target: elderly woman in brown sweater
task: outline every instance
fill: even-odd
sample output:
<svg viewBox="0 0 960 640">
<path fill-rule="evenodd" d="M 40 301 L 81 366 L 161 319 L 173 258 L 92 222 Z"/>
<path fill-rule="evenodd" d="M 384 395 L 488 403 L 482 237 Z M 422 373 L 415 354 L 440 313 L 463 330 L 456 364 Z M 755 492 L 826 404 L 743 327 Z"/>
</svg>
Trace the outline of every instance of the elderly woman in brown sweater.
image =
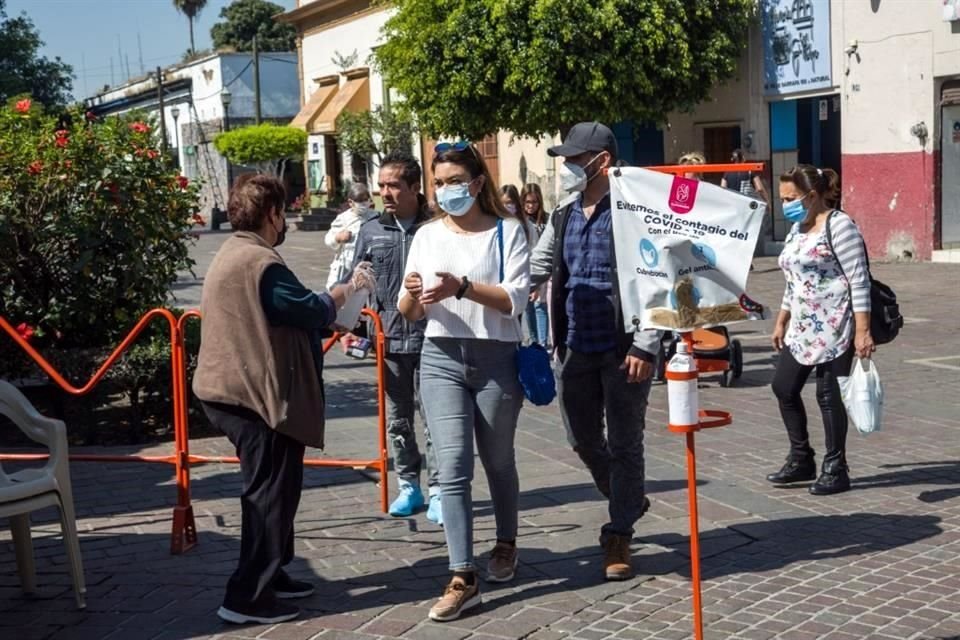
<svg viewBox="0 0 960 640">
<path fill-rule="evenodd" d="M 219 249 L 205 278 L 201 300 L 202 326 L 200 354 L 193 388 L 211 422 L 226 434 L 237 450 L 243 477 L 241 551 L 238 567 L 229 580 L 219 616 L 227 622 L 272 624 L 295 618 L 300 610 L 281 601 L 311 595 L 314 586 L 294 579 L 281 568 L 293 559 L 294 520 L 301 493 L 305 445 L 323 447 L 324 397 L 322 378 L 322 354 L 319 331 L 333 324 L 338 310 L 358 288 L 372 288 L 373 282 L 368 263 L 358 265 L 351 280 L 327 293 L 315 293 L 302 285 L 276 250 L 285 238 L 285 192 L 282 183 L 273 177 L 259 175 L 239 178 L 230 193 L 227 215 L 235 233 Z"/>
</svg>

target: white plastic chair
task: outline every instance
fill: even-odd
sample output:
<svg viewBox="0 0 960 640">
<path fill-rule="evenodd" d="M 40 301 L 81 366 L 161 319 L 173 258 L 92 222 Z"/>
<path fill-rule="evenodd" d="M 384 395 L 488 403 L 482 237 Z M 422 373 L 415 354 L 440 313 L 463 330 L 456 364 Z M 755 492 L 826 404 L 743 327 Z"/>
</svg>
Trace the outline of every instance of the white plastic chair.
<svg viewBox="0 0 960 640">
<path fill-rule="evenodd" d="M 68 460 L 68 446 L 64 422 L 41 416 L 25 397 L 8 382 L 0 380 L 0 413 L 8 417 L 32 440 L 47 446 L 50 456 L 44 467 L 27 469 L 7 475 L 0 464 L 0 516 L 9 518 L 19 575 L 23 590 L 29 594 L 37 588 L 31 534 L 30 513 L 49 506 L 59 507 L 61 519 L 61 527 L 73 581 L 78 608 L 85 608 L 85 584 L 77 531 Z"/>
</svg>

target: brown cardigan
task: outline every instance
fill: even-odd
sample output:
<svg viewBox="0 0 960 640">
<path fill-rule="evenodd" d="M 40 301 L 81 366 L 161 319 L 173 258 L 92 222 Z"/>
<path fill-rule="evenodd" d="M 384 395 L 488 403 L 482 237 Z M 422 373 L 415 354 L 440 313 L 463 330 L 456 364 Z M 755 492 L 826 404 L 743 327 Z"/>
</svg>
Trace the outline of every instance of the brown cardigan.
<svg viewBox="0 0 960 640">
<path fill-rule="evenodd" d="M 218 251 L 204 280 L 201 302 L 202 324 L 198 365 L 193 382 L 193 391 L 200 400 L 242 407 L 256 412 L 269 427 L 306 445 L 323 448 L 324 430 L 324 401 L 322 385 L 314 364 L 307 332 L 293 327 L 271 326 L 261 305 L 259 288 L 262 275 L 271 264 L 285 264 L 279 254 L 258 235 L 251 232 L 236 232 Z"/>
</svg>

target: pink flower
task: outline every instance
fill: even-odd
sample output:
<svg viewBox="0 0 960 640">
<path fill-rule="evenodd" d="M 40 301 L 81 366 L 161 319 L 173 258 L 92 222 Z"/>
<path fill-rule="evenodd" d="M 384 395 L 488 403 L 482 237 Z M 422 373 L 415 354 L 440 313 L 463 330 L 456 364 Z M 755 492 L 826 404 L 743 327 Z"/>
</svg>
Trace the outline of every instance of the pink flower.
<svg viewBox="0 0 960 640">
<path fill-rule="evenodd" d="M 150 127 L 146 124 L 142 122 L 138 121 L 130 124 L 130 129 L 136 133 L 147 133 L 150 131 Z"/>
<path fill-rule="evenodd" d="M 158 158 L 159 154 L 156 150 L 150 149 L 146 151 L 146 155 L 149 159 L 153 159 Z"/>
<path fill-rule="evenodd" d="M 30 326 L 26 323 L 21 323 L 16 327 L 16 331 L 23 340 L 28 341 L 35 335 L 35 330 Z"/>
<path fill-rule="evenodd" d="M 23 114 L 29 113 L 32 103 L 30 99 L 23 99 L 15 102 L 15 109 L 18 113 Z"/>
<path fill-rule="evenodd" d="M 198 214 L 194 213 L 192 216 L 192 220 L 194 224 L 202 225 L 206 225 L 204 218 Z"/>
</svg>

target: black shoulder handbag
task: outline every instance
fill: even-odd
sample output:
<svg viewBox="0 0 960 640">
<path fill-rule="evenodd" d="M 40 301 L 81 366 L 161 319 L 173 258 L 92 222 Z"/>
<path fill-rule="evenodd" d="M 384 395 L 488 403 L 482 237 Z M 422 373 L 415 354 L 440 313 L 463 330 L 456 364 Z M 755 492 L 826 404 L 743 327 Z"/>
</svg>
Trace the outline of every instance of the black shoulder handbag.
<svg viewBox="0 0 960 640">
<path fill-rule="evenodd" d="M 904 320 L 900 312 L 896 295 L 890 287 L 872 277 L 870 270 L 868 253 L 864 240 L 864 250 L 870 282 L 871 316 L 870 321 L 870 331 L 875 344 L 880 345 L 888 343 L 894 340 L 903 326 Z M 830 223 L 837 211 L 835 210 L 829 216 L 826 223 L 826 232 L 828 244 L 831 251 L 836 256 L 833 244 Z M 837 257 L 837 262 L 842 274 L 844 268 Z"/>
</svg>

